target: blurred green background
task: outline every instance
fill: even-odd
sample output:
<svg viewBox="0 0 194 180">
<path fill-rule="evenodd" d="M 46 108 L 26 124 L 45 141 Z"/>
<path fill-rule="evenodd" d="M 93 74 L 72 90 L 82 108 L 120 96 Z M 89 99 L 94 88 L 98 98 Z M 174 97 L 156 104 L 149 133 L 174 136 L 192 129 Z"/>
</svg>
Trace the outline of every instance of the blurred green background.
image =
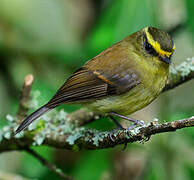
<svg viewBox="0 0 194 180">
<path fill-rule="evenodd" d="M 25 75 L 31 73 L 35 76 L 35 81 L 33 85 L 33 91 L 38 90 L 42 93 L 39 99 L 39 106 L 45 103 L 56 91 L 70 74 L 78 68 L 85 62 L 99 53 L 106 48 L 130 34 L 146 26 L 150 25 L 164 29 L 171 32 L 176 45 L 176 51 L 173 58 L 173 66 L 180 63 L 190 57 L 194 56 L 194 11 L 194 0 L 88 0 L 35 0 L 31 1 L 21 0 L 0 0 L 0 129 L 6 123 L 5 118 L 6 114 L 10 114 L 14 115 L 17 111 L 20 92 Z M 47 147 L 33 148 L 47 159 L 55 163 L 67 173 L 80 180 L 156 180 L 189 180 L 194 179 L 194 128 L 187 128 L 174 133 L 167 133 L 154 136 L 150 141 L 144 144 L 139 143 L 129 144 L 125 151 L 121 151 L 122 145 L 112 149 L 93 151 L 72 152 L 67 150 L 58 150 Z M 193 90 L 194 89 L 193 80 L 181 86 L 162 95 L 153 103 L 148 107 L 134 114 L 133 117 L 147 121 L 151 120 L 156 117 L 163 121 L 171 121 L 177 119 L 184 118 L 194 115 Z M 0 176 L 11 176 L 19 175 L 26 179 L 34 179 L 47 180 L 60 179 L 40 164 L 36 159 L 24 152 L 9 152 L 0 154 Z M 112 124 L 106 119 L 93 122 L 90 127 L 101 129 Z M 78 106 L 64 106 L 63 107 L 67 112 L 71 112 L 79 108 Z"/>
</svg>

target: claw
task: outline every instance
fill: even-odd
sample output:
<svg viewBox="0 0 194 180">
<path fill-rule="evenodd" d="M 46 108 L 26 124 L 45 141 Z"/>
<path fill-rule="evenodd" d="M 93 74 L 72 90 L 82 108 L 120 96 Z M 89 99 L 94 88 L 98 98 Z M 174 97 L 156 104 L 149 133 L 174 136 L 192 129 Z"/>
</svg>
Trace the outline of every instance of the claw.
<svg viewBox="0 0 194 180">
<path fill-rule="evenodd" d="M 124 128 L 119 127 L 119 128 L 114 129 L 110 132 L 109 136 L 112 142 L 116 142 L 115 141 L 113 137 L 113 135 L 116 131 L 121 130 L 127 130 Z M 127 147 L 128 143 L 124 143 L 124 147 L 123 145 L 122 151 L 124 151 Z M 131 135 L 129 134 L 131 133 L 127 132 L 129 136 Z"/>
<path fill-rule="evenodd" d="M 109 136 L 112 142 L 116 142 L 115 141 L 113 138 L 113 133 L 109 134 Z"/>
<path fill-rule="evenodd" d="M 127 129 L 123 128 L 121 124 L 115 119 L 114 118 L 113 116 L 116 116 L 127 120 L 133 122 L 133 126 L 132 124 L 127 130 L 128 137 L 129 136 L 131 135 L 130 132 L 132 129 L 139 125 L 139 126 L 143 126 L 145 124 L 144 121 L 141 121 L 127 117 L 113 112 L 109 112 L 111 113 L 108 113 L 110 118 L 112 119 L 115 124 L 116 124 L 117 128 L 112 130 L 109 135 L 110 138 L 112 142 L 116 142 L 115 141 L 113 137 L 114 133 L 119 130 L 125 130 Z M 124 143 L 124 146 L 122 150 L 125 150 L 127 146 L 127 143 Z"/>
<path fill-rule="evenodd" d="M 144 124 L 145 126 L 145 122 L 143 121 L 137 120 L 137 125 L 143 126 Z"/>
<path fill-rule="evenodd" d="M 110 132 L 109 136 L 113 143 L 114 142 L 115 142 L 114 138 L 113 137 L 114 133 L 118 131 L 119 130 L 125 130 L 125 128 L 121 127 L 119 127 L 114 129 Z"/>
</svg>

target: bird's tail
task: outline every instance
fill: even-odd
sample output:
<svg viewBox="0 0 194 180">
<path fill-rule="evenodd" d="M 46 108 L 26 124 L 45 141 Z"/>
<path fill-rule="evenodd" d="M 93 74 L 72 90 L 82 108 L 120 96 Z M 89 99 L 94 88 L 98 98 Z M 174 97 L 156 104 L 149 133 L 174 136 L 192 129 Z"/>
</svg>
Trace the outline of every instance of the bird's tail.
<svg viewBox="0 0 194 180">
<path fill-rule="evenodd" d="M 51 110 L 52 109 L 54 108 L 50 108 L 45 105 L 43 106 L 34 112 L 25 119 L 20 125 L 15 132 L 15 135 L 23 130 L 32 123 L 32 122 L 45 113 Z"/>
</svg>

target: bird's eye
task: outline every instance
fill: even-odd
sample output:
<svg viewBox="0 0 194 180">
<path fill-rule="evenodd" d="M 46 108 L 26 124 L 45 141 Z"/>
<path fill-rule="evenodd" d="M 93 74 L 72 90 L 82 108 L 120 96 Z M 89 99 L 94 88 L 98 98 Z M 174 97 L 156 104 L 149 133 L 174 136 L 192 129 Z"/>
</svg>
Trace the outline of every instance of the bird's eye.
<svg viewBox="0 0 194 180">
<path fill-rule="evenodd" d="M 144 45 L 146 52 L 152 55 L 157 55 L 156 51 L 154 49 L 151 44 L 148 43 L 147 38 L 144 43 Z"/>
</svg>

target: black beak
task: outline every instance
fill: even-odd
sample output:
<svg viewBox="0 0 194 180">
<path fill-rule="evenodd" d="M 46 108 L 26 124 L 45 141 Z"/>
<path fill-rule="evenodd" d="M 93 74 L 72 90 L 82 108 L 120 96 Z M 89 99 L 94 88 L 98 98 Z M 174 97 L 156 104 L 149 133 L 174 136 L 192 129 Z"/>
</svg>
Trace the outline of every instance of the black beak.
<svg viewBox="0 0 194 180">
<path fill-rule="evenodd" d="M 161 60 L 168 64 L 172 64 L 171 63 L 170 57 L 163 56 L 165 57 L 161 56 Z"/>
</svg>

